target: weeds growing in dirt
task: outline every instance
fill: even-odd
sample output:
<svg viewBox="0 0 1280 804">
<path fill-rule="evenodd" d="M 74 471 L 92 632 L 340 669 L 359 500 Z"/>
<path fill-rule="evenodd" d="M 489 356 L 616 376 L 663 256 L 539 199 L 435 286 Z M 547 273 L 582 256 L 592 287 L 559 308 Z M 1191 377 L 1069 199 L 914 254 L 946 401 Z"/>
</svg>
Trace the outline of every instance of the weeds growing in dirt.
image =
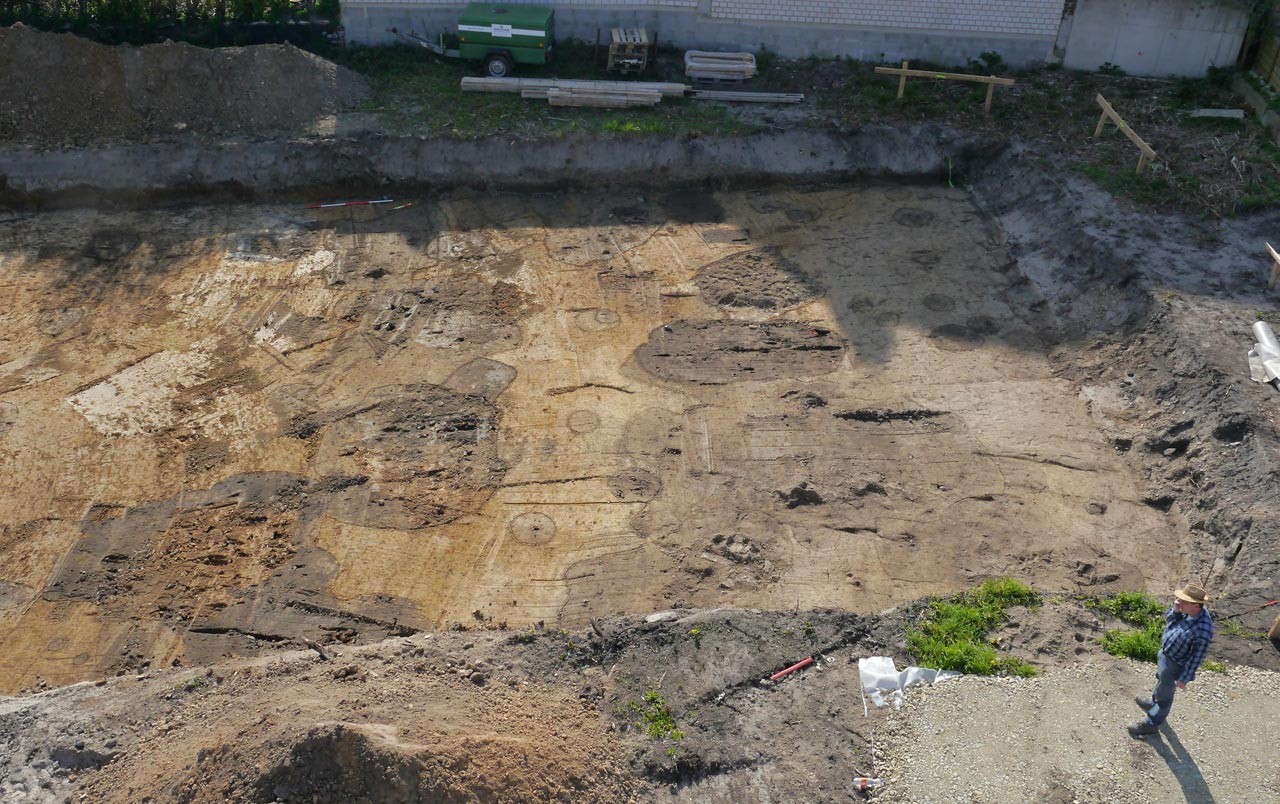
<svg viewBox="0 0 1280 804">
<path fill-rule="evenodd" d="M 1251 640 L 1260 640 L 1266 638 L 1266 633 L 1262 631 L 1251 629 L 1245 626 L 1238 621 L 1233 619 L 1227 619 L 1215 623 L 1215 627 L 1220 630 L 1225 634 L 1240 638 Z"/>
<path fill-rule="evenodd" d="M 1085 606 L 1103 611 L 1137 629 L 1110 629 L 1105 632 L 1101 641 L 1102 646 L 1109 654 L 1127 657 L 1142 661 L 1155 662 L 1159 651 L 1164 621 L 1165 606 L 1145 592 L 1120 592 L 1108 597 L 1086 601 Z"/>
<path fill-rule="evenodd" d="M 1146 592 L 1120 592 L 1109 597 L 1086 601 L 1085 606 L 1089 608 L 1097 608 L 1128 624 L 1141 627 L 1145 626 L 1153 620 L 1162 625 L 1166 607 Z"/>
<path fill-rule="evenodd" d="M 1084 601 L 1086 607 L 1099 609 L 1135 628 L 1131 629 L 1121 628 L 1106 630 L 1101 640 L 1102 647 L 1110 654 L 1148 662 L 1156 662 L 1160 649 L 1167 606 L 1145 592 L 1119 592 L 1112 596 Z M 1203 669 L 1212 672 L 1226 672 L 1226 664 L 1217 660 L 1206 660 L 1202 665 Z M 1227 633 L 1234 633 L 1235 629 L 1248 631 L 1232 621 L 1224 621 L 1216 626 Z"/>
<path fill-rule="evenodd" d="M 907 645 L 919 663 L 925 666 L 981 675 L 1010 675 L 1026 677 L 1035 675 L 1035 669 L 1029 664 L 1013 657 L 1001 656 L 987 638 L 987 633 L 1002 622 L 1009 607 L 1020 605 L 1033 606 L 1039 604 L 1040 596 L 1025 584 L 1012 578 L 999 578 L 986 581 L 973 590 L 932 604 L 926 617 L 920 624 L 907 629 Z"/>
<path fill-rule="evenodd" d="M 673 714 L 660 692 L 650 688 L 644 694 L 640 702 L 633 701 L 628 704 L 627 709 L 641 718 L 638 725 L 652 740 L 668 739 L 679 742 L 684 736 L 684 732 L 678 728 Z"/>
<path fill-rule="evenodd" d="M 1128 657 L 1141 661 L 1155 662 L 1160 648 L 1162 632 L 1162 621 L 1156 621 L 1138 630 L 1128 629 L 1110 629 L 1105 632 L 1101 641 L 1104 650 L 1112 655 Z"/>
</svg>

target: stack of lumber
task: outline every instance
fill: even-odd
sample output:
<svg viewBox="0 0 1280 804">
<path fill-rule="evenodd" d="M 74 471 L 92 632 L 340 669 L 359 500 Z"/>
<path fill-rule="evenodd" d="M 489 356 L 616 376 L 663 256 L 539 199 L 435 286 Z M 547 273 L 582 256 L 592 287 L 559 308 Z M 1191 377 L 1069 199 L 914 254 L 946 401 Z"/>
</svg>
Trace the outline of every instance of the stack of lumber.
<svg viewBox="0 0 1280 804">
<path fill-rule="evenodd" d="M 742 81 L 757 75 L 755 56 L 747 52 L 715 52 L 691 50 L 685 52 L 685 72 L 688 79 L 700 81 Z"/>
<path fill-rule="evenodd" d="M 805 96 L 801 93 L 777 93 L 736 91 L 702 90 L 691 90 L 690 97 L 696 100 L 705 100 L 739 102 L 772 103 L 802 103 Z"/>
<path fill-rule="evenodd" d="M 661 101 L 662 96 L 658 91 L 641 90 L 607 91 L 608 90 L 551 88 L 543 90 L 527 90 L 521 93 L 523 98 L 545 97 L 552 106 L 569 107 L 620 108 L 638 106 L 653 106 Z"/>
<path fill-rule="evenodd" d="M 552 89 L 567 90 L 576 93 L 594 92 L 598 94 L 657 93 L 660 97 L 677 98 L 683 97 L 691 88 L 685 84 L 623 81 L 601 81 L 525 78 L 507 78 L 465 77 L 461 80 L 461 91 L 518 93 L 525 97 L 539 98 L 548 97 L 547 92 Z"/>
</svg>

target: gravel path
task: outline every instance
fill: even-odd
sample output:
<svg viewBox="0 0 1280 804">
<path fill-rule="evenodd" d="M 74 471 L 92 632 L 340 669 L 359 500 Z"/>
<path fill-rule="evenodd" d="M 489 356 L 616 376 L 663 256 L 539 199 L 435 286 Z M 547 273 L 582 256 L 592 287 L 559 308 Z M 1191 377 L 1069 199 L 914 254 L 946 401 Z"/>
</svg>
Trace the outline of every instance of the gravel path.
<svg viewBox="0 0 1280 804">
<path fill-rule="evenodd" d="M 1280 720 L 1280 673 L 1233 665 L 1227 674 L 1204 673 L 1176 698 L 1174 710 L 1159 736 L 1133 740 L 1123 728 L 1141 717 L 1132 697 L 1149 693 L 1155 665 L 1111 659 L 1054 670 L 1033 679 L 962 678 L 908 696 L 908 702 L 876 737 L 877 769 L 890 783 L 875 799 L 882 802 L 1039 802 L 1054 804 L 1090 802 L 1261 804 L 1280 801 L 1280 758 L 1273 731 Z"/>
</svg>

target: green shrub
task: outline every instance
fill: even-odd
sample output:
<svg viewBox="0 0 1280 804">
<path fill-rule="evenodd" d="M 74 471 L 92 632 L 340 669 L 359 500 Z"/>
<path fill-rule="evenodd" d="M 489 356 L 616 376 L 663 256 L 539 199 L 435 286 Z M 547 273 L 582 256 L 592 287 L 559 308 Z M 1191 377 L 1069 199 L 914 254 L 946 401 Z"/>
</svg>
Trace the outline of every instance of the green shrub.
<svg viewBox="0 0 1280 804">
<path fill-rule="evenodd" d="M 1017 605 L 1033 606 L 1039 602 L 1039 597 L 1028 585 L 1013 579 L 1001 578 L 986 581 L 974 590 L 948 599 L 934 602 L 927 617 L 917 626 L 907 630 L 907 645 L 921 665 L 979 675 L 1004 675 L 1029 676 L 1036 674 L 1032 666 L 1015 658 L 1000 656 L 985 635 L 1003 621 L 1006 608 Z"/>
<path fill-rule="evenodd" d="M 971 59 L 968 63 L 968 68 L 971 72 L 984 75 L 1000 75 L 1007 71 L 1008 67 L 1003 58 L 997 51 L 987 51 L 980 54 L 978 59 Z"/>
</svg>

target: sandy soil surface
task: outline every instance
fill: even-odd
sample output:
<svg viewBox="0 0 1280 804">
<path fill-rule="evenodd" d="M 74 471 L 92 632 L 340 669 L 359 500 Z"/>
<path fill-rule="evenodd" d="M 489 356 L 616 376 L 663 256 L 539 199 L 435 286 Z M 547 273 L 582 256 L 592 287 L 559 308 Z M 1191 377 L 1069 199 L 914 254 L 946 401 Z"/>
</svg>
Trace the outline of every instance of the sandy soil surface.
<svg viewBox="0 0 1280 804">
<path fill-rule="evenodd" d="M 1206 581 L 1222 615 L 1274 600 L 1280 556 L 1276 390 L 1249 381 L 1244 358 L 1256 319 L 1280 325 L 1259 245 L 1280 223 L 1276 212 L 1225 221 L 1139 213 L 1054 166 L 1043 147 L 972 147 L 956 186 L 929 172 L 915 184 L 634 188 L 519 195 L 417 190 L 385 206 L 319 213 L 280 203 L 6 212 L 0 231 L 0 639 L 0 708 L 0 799 L 125 801 L 420 800 L 848 800 L 856 772 L 887 775 L 894 801 L 1266 801 L 1280 780 L 1261 739 L 1276 713 L 1278 654 L 1261 638 L 1276 609 L 1244 615 L 1235 634 L 1221 628 L 1210 657 L 1228 662 L 1227 675 L 1201 674 L 1160 739 L 1134 742 L 1123 731 L 1152 670 L 1097 652 L 1107 622 L 1075 595 L 1144 588 L 1162 596 L 1188 576 Z M 961 680 L 917 697 L 901 715 L 861 710 L 856 659 L 886 653 L 907 664 L 903 626 L 920 616 L 922 596 L 954 592 L 993 575 L 1012 575 L 1053 596 L 1040 610 L 1015 610 L 993 639 L 1047 673 L 1030 681 Z M 334 97 L 332 66 L 306 62 L 297 120 L 227 118 L 244 131 L 301 134 Z M 184 57 L 178 45 L 113 57 L 128 70 Z M 149 138 L 175 120 L 143 114 L 119 136 Z M 778 685 L 760 680 L 807 655 L 817 664 Z M 888 139 L 876 152 L 906 174 L 913 156 Z M 241 97 L 232 85 L 213 84 L 216 104 Z M 109 87 L 163 93 L 163 81 Z M 437 155 L 484 154 L 482 142 Z"/>
<path fill-rule="evenodd" d="M 1048 356 L 1058 329 L 1042 296 L 1020 276 L 1000 235 L 961 190 L 896 187 L 804 189 L 642 196 L 450 197 L 361 218 L 258 205 L 110 215 L 80 211 L 45 215 L 9 228 L 4 270 L 14 307 L 0 322 L 7 409 L 5 527 L 4 687 L 67 683 L 118 670 L 207 662 L 293 638 L 365 639 L 462 622 L 580 626 L 591 617 L 683 605 L 876 611 L 1008 573 L 1049 589 L 1167 587 L 1184 574 L 1181 524 L 1145 502 L 1142 486 Z"/>
</svg>

